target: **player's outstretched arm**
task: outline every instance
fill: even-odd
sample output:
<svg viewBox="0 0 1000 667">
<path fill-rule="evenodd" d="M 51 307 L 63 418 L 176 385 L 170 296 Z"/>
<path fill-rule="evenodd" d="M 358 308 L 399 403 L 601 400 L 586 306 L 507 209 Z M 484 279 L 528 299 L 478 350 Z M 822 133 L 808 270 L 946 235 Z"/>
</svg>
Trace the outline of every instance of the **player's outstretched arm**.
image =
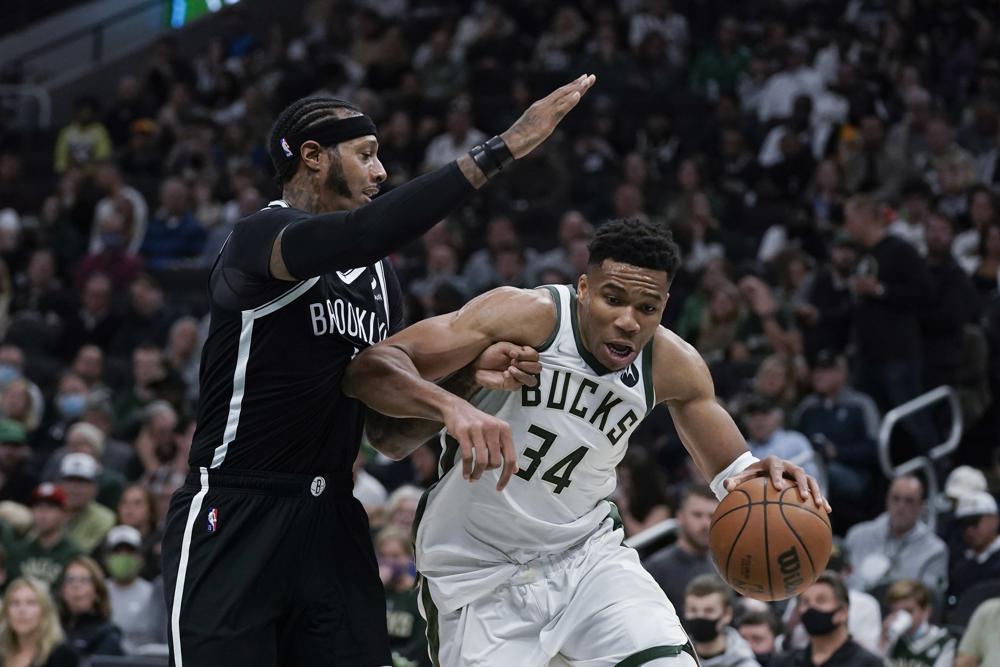
<svg viewBox="0 0 1000 667">
<path fill-rule="evenodd" d="M 794 480 L 803 499 L 812 497 L 815 504 L 830 511 L 817 482 L 792 462 L 772 456 L 762 460 L 752 459 L 744 438 L 730 415 L 718 402 L 709 370 L 699 353 L 675 334 L 661 327 L 654 342 L 654 389 L 658 401 L 666 403 L 683 444 L 706 479 L 712 480 L 712 486 L 717 495 L 724 495 L 747 479 L 767 474 L 778 489 L 783 488 L 785 477 Z"/>
<path fill-rule="evenodd" d="M 509 425 L 476 409 L 467 402 L 434 382 L 464 368 L 490 346 L 500 341 L 535 347 L 547 339 L 556 324 L 555 305 L 548 291 L 499 288 L 478 297 L 457 312 L 422 321 L 359 354 L 348 366 L 342 386 L 345 393 L 359 399 L 374 410 L 391 417 L 424 419 L 442 423 L 459 443 L 463 461 L 463 475 L 472 480 L 478 479 L 485 470 L 503 467 L 498 488 L 502 488 L 516 469 L 516 460 Z"/>
<path fill-rule="evenodd" d="M 272 245 L 268 270 L 274 278 L 291 281 L 374 263 L 405 243 L 418 237 L 460 205 L 472 191 L 485 183 L 488 176 L 470 155 L 464 155 L 456 161 L 415 179 L 355 210 L 325 213 L 293 222 L 282 230 Z M 482 154 L 481 163 L 494 169 L 500 161 L 524 157 L 546 140 L 569 111 L 573 109 L 595 82 L 594 75 L 583 75 L 532 104 L 510 128 L 500 135 L 502 144 Z M 310 160 L 310 153 L 304 150 L 302 160 Z M 502 155 L 503 150 L 509 151 L 510 157 Z"/>
</svg>

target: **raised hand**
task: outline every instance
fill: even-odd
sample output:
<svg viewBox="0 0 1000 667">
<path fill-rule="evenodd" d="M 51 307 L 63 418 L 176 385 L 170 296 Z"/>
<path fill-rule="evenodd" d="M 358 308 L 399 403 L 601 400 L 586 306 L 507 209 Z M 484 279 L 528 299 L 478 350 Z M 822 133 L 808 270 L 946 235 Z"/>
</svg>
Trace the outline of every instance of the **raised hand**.
<svg viewBox="0 0 1000 667">
<path fill-rule="evenodd" d="M 500 135 L 514 157 L 518 159 L 526 155 L 548 138 L 565 115 L 576 106 L 582 97 L 596 81 L 595 75 L 584 75 L 557 89 L 545 97 L 533 103 L 511 127 Z"/>
</svg>

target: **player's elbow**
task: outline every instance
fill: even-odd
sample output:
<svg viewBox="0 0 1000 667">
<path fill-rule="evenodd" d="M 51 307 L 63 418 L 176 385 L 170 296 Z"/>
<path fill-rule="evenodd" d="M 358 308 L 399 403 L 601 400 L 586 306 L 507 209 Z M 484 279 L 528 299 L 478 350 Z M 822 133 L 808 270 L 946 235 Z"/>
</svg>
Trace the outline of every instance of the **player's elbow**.
<svg viewBox="0 0 1000 667">
<path fill-rule="evenodd" d="M 407 456 L 410 450 L 399 437 L 394 437 L 385 429 L 381 428 L 376 424 L 366 425 L 365 434 L 366 439 L 373 448 L 381 454 L 394 461 L 401 461 Z"/>
</svg>

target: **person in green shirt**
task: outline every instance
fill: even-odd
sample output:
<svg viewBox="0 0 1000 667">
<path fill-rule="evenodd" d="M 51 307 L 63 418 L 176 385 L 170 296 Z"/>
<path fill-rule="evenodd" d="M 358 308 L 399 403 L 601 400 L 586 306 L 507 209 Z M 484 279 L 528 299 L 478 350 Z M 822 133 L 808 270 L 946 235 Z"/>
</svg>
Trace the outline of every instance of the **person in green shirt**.
<svg viewBox="0 0 1000 667">
<path fill-rule="evenodd" d="M 879 646 L 882 653 L 887 659 L 888 667 L 953 667 L 957 642 L 946 629 L 929 623 L 933 610 L 931 592 L 921 581 L 909 579 L 894 582 L 886 593 L 885 600 L 890 611 L 883 621 L 883 630 Z"/>
<path fill-rule="evenodd" d="M 33 528 L 26 539 L 12 542 L 9 549 L 7 567 L 7 580 L 11 581 L 22 576 L 31 576 L 53 586 L 61 577 L 67 564 L 81 554 L 79 547 L 67 537 L 66 528 L 68 518 L 66 493 L 60 486 L 50 483 L 43 483 L 36 488 L 32 495 Z"/>
<path fill-rule="evenodd" d="M 395 526 L 388 526 L 377 534 L 375 545 L 380 574 L 386 593 L 386 619 L 394 667 L 431 667 L 426 637 L 426 625 L 419 612 L 415 585 L 416 575 L 411 539 L 407 531 Z"/>
<path fill-rule="evenodd" d="M 100 471 L 100 467 L 96 459 L 88 454 L 75 452 L 66 455 L 60 465 L 60 479 L 67 496 L 67 508 L 69 512 L 68 535 L 86 553 L 92 553 L 103 541 L 110 530 L 116 523 L 115 515 L 112 511 L 96 502 L 98 487 L 97 481 Z"/>
</svg>

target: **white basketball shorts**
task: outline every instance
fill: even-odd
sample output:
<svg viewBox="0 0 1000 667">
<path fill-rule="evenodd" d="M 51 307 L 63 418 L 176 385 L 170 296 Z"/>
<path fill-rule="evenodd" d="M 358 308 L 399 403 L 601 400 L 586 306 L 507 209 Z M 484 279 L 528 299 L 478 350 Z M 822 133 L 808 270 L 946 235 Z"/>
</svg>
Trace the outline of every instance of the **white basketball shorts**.
<svg viewBox="0 0 1000 667">
<path fill-rule="evenodd" d="M 697 663 L 673 606 L 658 585 L 642 567 L 634 549 L 622 545 L 622 529 L 613 529 L 609 525 L 580 546 L 558 555 L 541 558 L 520 567 L 516 576 L 493 592 L 449 614 L 439 614 L 427 585 L 421 585 L 420 609 L 428 625 L 429 649 L 434 667 L 625 667 L 648 666 L 695 667 Z"/>
</svg>

